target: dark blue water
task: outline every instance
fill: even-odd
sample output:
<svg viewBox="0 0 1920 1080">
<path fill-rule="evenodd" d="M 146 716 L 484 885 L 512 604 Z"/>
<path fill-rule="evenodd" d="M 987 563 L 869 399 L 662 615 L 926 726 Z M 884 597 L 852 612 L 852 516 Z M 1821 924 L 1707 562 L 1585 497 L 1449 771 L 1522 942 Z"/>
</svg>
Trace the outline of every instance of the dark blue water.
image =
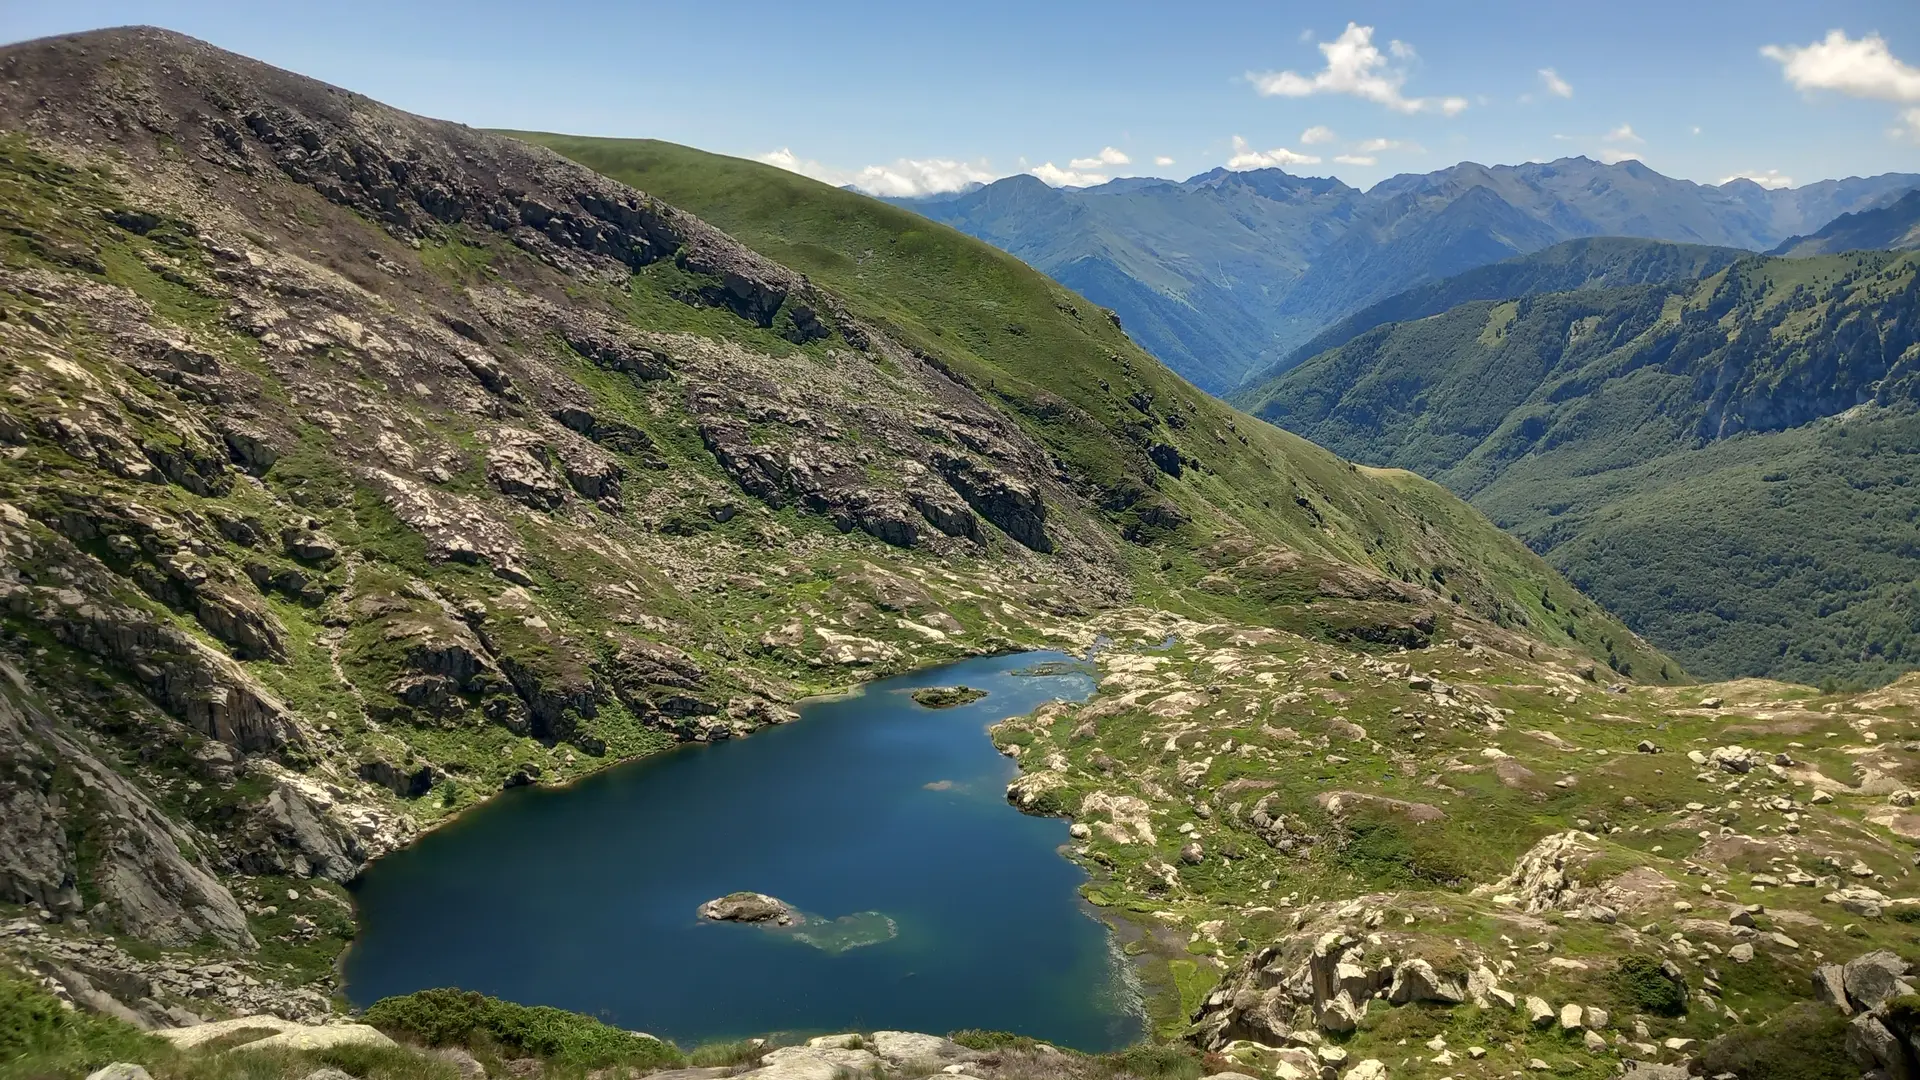
<svg viewBox="0 0 1920 1080">
<path fill-rule="evenodd" d="M 1070 659 L 1054 652 L 977 659 L 868 685 L 856 696 L 806 705 L 799 721 L 742 739 L 617 767 L 564 790 L 516 789 L 373 866 L 357 889 L 361 933 L 346 962 L 347 994 L 356 1005 L 428 987 L 457 986 L 520 1002 L 558 1006 L 688 1044 L 764 1033 L 894 1029 L 942 1032 L 969 1027 L 1009 1030 L 1087 1050 L 1109 1049 L 1136 1040 L 1143 1028 L 1107 936 L 1076 893 L 1085 876 L 1056 850 L 1067 841 L 1065 822 L 1021 815 L 1003 797 L 1015 766 L 995 751 L 983 728 L 1057 698 L 1083 700 L 1094 686 L 1087 674 L 1018 675 L 1018 669 Z M 762 891 L 825 919 L 876 910 L 894 921 L 895 937 L 837 953 L 757 927 L 699 921 L 694 912 L 703 901 L 737 890 Z M 911 702 L 912 687 L 961 684 L 987 689 L 988 698 L 937 712 Z"/>
</svg>

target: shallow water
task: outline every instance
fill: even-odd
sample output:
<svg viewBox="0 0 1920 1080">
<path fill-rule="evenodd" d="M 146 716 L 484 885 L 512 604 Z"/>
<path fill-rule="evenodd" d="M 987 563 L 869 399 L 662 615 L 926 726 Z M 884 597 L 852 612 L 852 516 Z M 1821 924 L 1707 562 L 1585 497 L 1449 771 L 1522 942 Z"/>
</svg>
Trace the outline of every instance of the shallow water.
<svg viewBox="0 0 1920 1080">
<path fill-rule="evenodd" d="M 1025 816 L 1005 803 L 1004 788 L 1017 772 L 984 735 L 986 725 L 1056 698 L 1083 700 L 1093 680 L 1061 653 L 1027 653 L 970 660 L 869 685 L 855 696 L 808 704 L 797 722 L 719 745 L 693 747 L 612 769 L 566 789 L 515 789 L 373 866 L 356 889 L 361 931 L 346 963 L 347 994 L 356 1005 L 426 987 L 457 986 L 524 1003 L 560 1006 L 682 1043 L 777 1032 L 896 1029 L 941 1032 L 968 1027 L 1009 1030 L 1087 1050 L 1111 1049 L 1137 1039 L 1143 1026 L 1106 931 L 1076 894 L 1085 875 L 1057 851 L 1067 841 L 1066 822 Z M 807 914 L 806 924 L 789 931 L 701 921 L 694 911 L 705 900 L 742 889 L 772 894 Z M 943 710 L 924 709 L 908 697 L 914 687 L 963 684 L 990 691 L 982 701 Z"/>
</svg>

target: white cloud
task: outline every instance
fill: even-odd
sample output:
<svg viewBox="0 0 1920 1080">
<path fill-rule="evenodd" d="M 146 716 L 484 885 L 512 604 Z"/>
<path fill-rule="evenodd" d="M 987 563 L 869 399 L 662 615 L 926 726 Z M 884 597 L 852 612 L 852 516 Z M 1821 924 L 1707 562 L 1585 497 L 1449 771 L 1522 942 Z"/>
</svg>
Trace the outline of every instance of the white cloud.
<svg viewBox="0 0 1920 1080">
<path fill-rule="evenodd" d="M 1547 92 L 1557 97 L 1568 98 L 1573 97 L 1573 89 L 1569 83 L 1557 73 L 1555 69 L 1550 67 L 1538 69 L 1538 74 Z"/>
<path fill-rule="evenodd" d="M 1767 170 L 1763 172 L 1740 173 L 1722 178 L 1718 183 L 1724 185 L 1737 180 L 1748 180 L 1766 189 L 1781 189 L 1793 187 L 1793 178 L 1779 174 L 1779 170 Z"/>
<path fill-rule="evenodd" d="M 1301 29 L 1297 39 L 1301 43 L 1309 43 L 1313 41 L 1315 37 L 1315 32 L 1312 28 Z"/>
<path fill-rule="evenodd" d="M 1698 137 L 1702 132 L 1702 128 L 1697 125 L 1691 127 L 1691 134 Z"/>
<path fill-rule="evenodd" d="M 1415 143 L 1384 138 L 1373 138 L 1354 144 L 1354 150 L 1361 154 L 1375 154 L 1386 151 L 1399 151 L 1411 153 L 1425 153 L 1424 148 Z"/>
<path fill-rule="evenodd" d="M 1638 161 L 1643 160 L 1642 155 L 1636 151 L 1613 149 L 1604 149 L 1599 152 L 1599 160 L 1604 164 L 1610 165 L 1619 164 L 1626 161 Z"/>
<path fill-rule="evenodd" d="M 1299 153 L 1284 147 L 1280 147 L 1265 151 L 1254 150 L 1242 136 L 1236 135 L 1232 137 L 1233 155 L 1226 161 L 1226 167 L 1235 170 L 1267 168 L 1279 168 L 1295 165 L 1310 165 L 1320 163 L 1322 159 L 1314 155 Z"/>
<path fill-rule="evenodd" d="M 1131 159 L 1126 153 L 1112 146 L 1107 146 L 1091 157 L 1071 159 L 1070 165 L 1072 169 L 1089 170 L 1131 164 Z"/>
<path fill-rule="evenodd" d="M 1322 125 L 1316 125 L 1305 130 L 1300 137 L 1300 141 L 1306 145 L 1311 145 L 1335 141 L 1337 137 L 1336 133 L 1330 128 Z"/>
<path fill-rule="evenodd" d="M 1885 40 L 1872 32 L 1855 41 L 1840 29 L 1831 30 L 1823 41 L 1804 46 L 1764 46 L 1760 55 L 1781 63 L 1785 80 L 1801 91 L 1831 90 L 1852 97 L 1896 102 L 1920 104 L 1920 69 L 1905 63 L 1893 56 Z"/>
<path fill-rule="evenodd" d="M 845 183 L 844 179 L 835 179 L 840 173 L 819 162 L 800 158 L 788 146 L 758 155 L 756 160 L 827 183 L 832 184 Z"/>
<path fill-rule="evenodd" d="M 1619 143 L 1644 144 L 1645 140 L 1634 132 L 1630 124 L 1623 123 L 1602 137 L 1605 141 Z"/>
<path fill-rule="evenodd" d="M 1892 137 L 1909 139 L 1920 144 L 1920 107 L 1906 109 L 1901 115 L 1900 122 L 1889 133 Z"/>
<path fill-rule="evenodd" d="M 1262 96 L 1302 97 L 1324 93 L 1348 94 L 1405 114 L 1435 111 L 1454 117 L 1469 106 L 1464 97 L 1409 98 L 1402 92 L 1409 75 L 1405 68 L 1394 66 L 1371 39 L 1375 29 L 1350 22 L 1344 32 L 1335 40 L 1317 45 L 1327 60 L 1326 69 L 1310 75 L 1289 71 L 1258 73 L 1249 72 L 1247 77 Z M 1397 40 L 1389 43 L 1388 51 L 1395 60 L 1410 61 L 1416 56 L 1411 46 Z"/>
<path fill-rule="evenodd" d="M 1154 165 L 1161 167 L 1170 166 L 1175 164 L 1175 159 L 1170 156 L 1162 155 L 1154 157 Z"/>
<path fill-rule="evenodd" d="M 1357 166 L 1371 166 L 1377 164 L 1377 158 L 1370 156 L 1350 154 L 1335 155 L 1333 160 L 1338 163 Z"/>
<path fill-rule="evenodd" d="M 1060 187 L 1085 187 L 1106 183 L 1110 178 L 1107 174 L 1079 171 L 1072 169 L 1061 169 L 1049 161 L 1027 171 L 1051 186 Z M 1070 165 L 1077 165 L 1086 159 L 1078 159 Z"/>
<path fill-rule="evenodd" d="M 956 191 L 976 183 L 989 183 L 1000 177 L 982 161 L 972 163 L 948 159 L 899 159 L 887 165 L 870 165 L 856 171 L 836 168 L 811 159 L 803 159 L 789 148 L 784 147 L 758 156 L 758 160 L 835 186 L 852 186 L 870 194 L 895 197 L 907 197 Z"/>
</svg>

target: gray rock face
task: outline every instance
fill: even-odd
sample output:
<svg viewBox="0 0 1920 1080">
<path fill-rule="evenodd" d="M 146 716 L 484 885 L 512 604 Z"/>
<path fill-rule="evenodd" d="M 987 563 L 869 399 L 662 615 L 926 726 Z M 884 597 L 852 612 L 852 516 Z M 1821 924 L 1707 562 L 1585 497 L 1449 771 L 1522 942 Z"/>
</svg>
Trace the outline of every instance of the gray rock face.
<svg viewBox="0 0 1920 1080">
<path fill-rule="evenodd" d="M 1863 1010 L 1876 1009 L 1899 993 L 1897 982 L 1909 969 L 1907 962 L 1891 951 L 1879 950 L 1855 958 L 1844 965 L 1842 979 L 1847 997 L 1856 1008 Z"/>
<path fill-rule="evenodd" d="M 1818 1001 L 1836 1008 L 1844 1015 L 1851 1015 L 1853 1011 L 1845 988 L 1843 968 L 1836 964 L 1824 964 L 1816 967 L 1811 976 L 1813 996 Z"/>
<path fill-rule="evenodd" d="M 1046 508 L 1036 488 L 1031 484 L 969 458 L 953 455 L 942 455 L 934 462 L 940 472 L 974 510 L 1024 546 L 1042 553 L 1053 551 L 1053 543 L 1045 531 Z"/>
<path fill-rule="evenodd" d="M 91 885 L 101 896 L 102 916 L 128 933 L 163 944 L 188 945 L 206 935 L 232 946 L 252 949 L 254 942 L 243 914 L 229 892 L 202 866 L 181 853 L 204 845 L 166 817 L 134 783 L 96 758 L 90 750 L 22 696 L 18 673 L 7 672 L 13 679 L 0 681 L 0 766 L 28 781 L 0 793 L 0 894 L 12 902 L 39 904 L 58 916 L 79 912 L 78 867 L 65 837 L 68 827 L 85 827 L 94 843 Z M 55 766 L 65 769 L 70 785 L 57 791 L 50 780 Z"/>
<path fill-rule="evenodd" d="M 369 856 L 359 837 L 342 827 L 293 783 L 283 781 L 276 785 L 262 806 L 257 809 L 247 829 L 247 847 L 240 860 L 252 873 L 268 873 L 297 877 L 321 877 L 340 882 L 349 881 L 365 864 Z"/>
<path fill-rule="evenodd" d="M 1848 1027 L 1844 1043 L 1847 1054 L 1863 1070 L 1881 1069 L 1891 1080 L 1910 1080 L 1910 1074 L 1900 1042 L 1876 1017 L 1869 1015 L 1855 1016 Z"/>
<path fill-rule="evenodd" d="M 1403 962 L 1394 969 L 1393 981 L 1388 997 L 1390 1003 L 1398 1005 L 1413 1002 L 1434 1002 L 1448 1004 L 1458 1004 L 1466 1000 L 1466 993 L 1456 980 L 1445 979 L 1438 975 L 1429 962 L 1423 959 L 1412 959 Z"/>
</svg>

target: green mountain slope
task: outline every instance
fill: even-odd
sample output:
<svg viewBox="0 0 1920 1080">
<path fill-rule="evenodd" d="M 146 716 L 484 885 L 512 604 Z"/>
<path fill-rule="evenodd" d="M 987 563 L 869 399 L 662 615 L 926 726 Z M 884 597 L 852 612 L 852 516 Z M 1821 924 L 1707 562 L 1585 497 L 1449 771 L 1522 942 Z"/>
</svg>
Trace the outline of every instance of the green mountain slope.
<svg viewBox="0 0 1920 1080">
<path fill-rule="evenodd" d="M 1597 237 L 1567 241 L 1535 253 L 1509 259 L 1411 289 L 1367 307 L 1332 326 L 1229 399 L 1245 407 L 1258 402 L 1266 381 L 1310 358 L 1383 324 L 1425 318 L 1470 301 L 1513 298 L 1534 294 L 1692 279 L 1708 275 L 1751 253 L 1744 250 L 1617 237 Z"/>
<path fill-rule="evenodd" d="M 1373 481 L 1299 437 L 1254 424 L 1186 383 L 1135 346 L 1100 310 L 990 246 L 874 199 L 832 188 L 771 167 L 657 142 L 518 133 L 595 169 L 693 210 L 844 298 L 848 308 L 983 388 L 1052 451 L 1073 481 L 1110 515 L 1125 537 L 1166 539 L 1139 580 L 1142 597 L 1168 604 L 1220 605 L 1219 543 L 1233 538 L 1276 543 L 1433 587 L 1437 542 L 1449 549 L 1448 589 L 1490 618 L 1540 620 L 1542 580 L 1530 577 L 1504 536 L 1463 519 L 1440 535 L 1397 485 Z M 1618 635 L 1594 627 L 1570 639 L 1592 643 Z M 1269 587 L 1257 584 L 1236 593 L 1242 601 Z"/>
<path fill-rule="evenodd" d="M 1250 402 L 1258 414 L 1363 461 L 1413 469 L 1463 494 L 1694 669 L 1720 674 L 1882 681 L 1920 661 L 1910 592 L 1916 508 L 1905 470 L 1920 353 L 1920 298 L 1915 255 L 1861 254 L 1803 259 L 1749 258 L 1703 280 L 1467 303 L 1434 317 L 1375 328 L 1279 377 Z"/>
<path fill-rule="evenodd" d="M 1842 215 L 1814 233 L 1789 239 L 1773 250 L 1770 254 L 1788 256 L 1806 256 L 1860 250 L 1912 250 L 1920 247 L 1920 187 L 1889 205 Z"/>
<path fill-rule="evenodd" d="M 1201 388 L 1222 394 L 1298 355 L 1306 343 L 1359 310 L 1421 285 L 1578 238 L 1620 236 L 1753 250 L 1768 248 L 1850 211 L 1871 208 L 1920 183 L 1920 177 L 1901 174 L 1823 182 L 1791 190 L 1768 190 L 1743 179 L 1711 187 L 1662 176 L 1634 160 L 1608 166 L 1582 157 L 1491 168 L 1468 161 L 1433 173 L 1395 176 L 1362 193 L 1336 180 L 1293 176 L 1279 170 L 1215 170 L 1179 182 L 1129 178 L 1090 188 L 1055 190 L 1024 174 L 954 196 L 899 200 L 899 204 L 1001 247 L 1118 312 L 1143 345 Z"/>
</svg>

